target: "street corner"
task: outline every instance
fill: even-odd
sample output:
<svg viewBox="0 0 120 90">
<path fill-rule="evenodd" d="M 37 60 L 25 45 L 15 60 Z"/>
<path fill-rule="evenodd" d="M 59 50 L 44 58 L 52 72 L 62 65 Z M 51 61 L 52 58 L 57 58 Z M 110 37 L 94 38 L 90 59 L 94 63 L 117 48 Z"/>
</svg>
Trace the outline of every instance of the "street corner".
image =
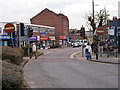
<svg viewBox="0 0 120 90">
<path fill-rule="evenodd" d="M 81 51 L 77 51 L 79 52 L 75 52 L 70 55 L 71 60 L 72 59 L 76 59 L 77 58 L 77 54 L 81 53 Z"/>
<path fill-rule="evenodd" d="M 29 57 L 23 57 L 23 61 L 21 65 L 23 67 L 28 63 L 29 59 Z"/>
</svg>

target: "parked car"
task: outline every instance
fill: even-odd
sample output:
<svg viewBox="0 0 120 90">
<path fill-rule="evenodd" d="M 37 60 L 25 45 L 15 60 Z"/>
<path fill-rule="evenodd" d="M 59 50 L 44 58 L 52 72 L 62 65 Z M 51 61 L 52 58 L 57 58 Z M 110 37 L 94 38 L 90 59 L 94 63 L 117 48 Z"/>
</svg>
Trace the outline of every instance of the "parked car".
<svg viewBox="0 0 120 90">
<path fill-rule="evenodd" d="M 79 47 L 80 46 L 80 42 L 78 41 L 75 42 L 74 41 L 72 46 L 75 47 Z"/>
<path fill-rule="evenodd" d="M 85 38 L 84 40 L 80 40 L 80 46 L 82 46 L 83 44 L 84 48 L 87 44 L 88 42 Z"/>
</svg>

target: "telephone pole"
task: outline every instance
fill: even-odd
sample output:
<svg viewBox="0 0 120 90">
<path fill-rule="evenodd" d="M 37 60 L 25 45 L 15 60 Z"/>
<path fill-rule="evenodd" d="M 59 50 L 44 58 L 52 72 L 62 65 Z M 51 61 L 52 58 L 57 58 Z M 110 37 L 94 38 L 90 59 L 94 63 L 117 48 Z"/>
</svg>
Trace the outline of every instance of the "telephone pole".
<svg viewBox="0 0 120 90">
<path fill-rule="evenodd" d="M 98 60 L 98 37 L 99 36 L 95 35 L 95 31 L 96 27 L 95 29 L 95 23 L 94 10 L 94 0 L 92 0 L 92 9 L 93 13 L 92 11 L 93 16 L 92 14 L 93 20 L 92 18 L 93 28 L 93 43 L 95 43 L 95 50 L 94 48 L 96 55 L 96 60 Z"/>
</svg>

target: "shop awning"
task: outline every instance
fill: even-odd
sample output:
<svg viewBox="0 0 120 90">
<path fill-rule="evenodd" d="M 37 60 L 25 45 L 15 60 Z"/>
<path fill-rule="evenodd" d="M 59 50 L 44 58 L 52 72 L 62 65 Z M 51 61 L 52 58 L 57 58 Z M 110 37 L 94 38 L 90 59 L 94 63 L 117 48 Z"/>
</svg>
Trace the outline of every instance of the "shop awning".
<svg viewBox="0 0 120 90">
<path fill-rule="evenodd" d="M 33 36 L 28 39 L 30 41 L 37 41 L 37 36 Z"/>
</svg>

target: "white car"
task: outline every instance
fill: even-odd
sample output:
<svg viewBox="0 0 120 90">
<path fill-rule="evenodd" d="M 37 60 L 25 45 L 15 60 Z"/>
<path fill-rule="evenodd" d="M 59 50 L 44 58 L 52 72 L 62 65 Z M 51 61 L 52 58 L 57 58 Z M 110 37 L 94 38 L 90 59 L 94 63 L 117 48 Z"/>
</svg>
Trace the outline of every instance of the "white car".
<svg viewBox="0 0 120 90">
<path fill-rule="evenodd" d="M 88 42 L 87 40 L 80 40 L 80 45 L 83 46 L 81 45 L 85 46 L 89 43 Z"/>
<path fill-rule="evenodd" d="M 73 47 L 79 47 L 80 46 L 80 42 L 73 42 Z"/>
</svg>

